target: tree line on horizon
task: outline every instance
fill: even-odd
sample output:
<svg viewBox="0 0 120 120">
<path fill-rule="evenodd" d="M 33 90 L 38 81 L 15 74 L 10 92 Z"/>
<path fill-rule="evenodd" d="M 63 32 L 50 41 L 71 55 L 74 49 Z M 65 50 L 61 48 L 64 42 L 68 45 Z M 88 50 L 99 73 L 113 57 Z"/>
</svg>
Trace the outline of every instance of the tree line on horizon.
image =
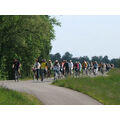
<svg viewBox="0 0 120 120">
<path fill-rule="evenodd" d="M 65 53 L 62 57 L 61 54 L 59 52 L 55 54 L 50 54 L 50 58 L 52 61 L 59 60 L 57 61 L 69 60 L 67 61 L 72 60 L 75 64 L 76 61 L 80 61 L 82 64 L 84 60 L 89 62 L 96 61 L 99 63 L 104 62 L 102 63 L 107 63 L 114 64 L 116 68 L 117 67 L 120 67 L 120 58 L 114 58 L 110 60 L 107 55 L 103 57 L 104 56 L 94 56 L 90 59 L 88 56 L 78 57 L 73 57 L 73 55 L 69 52 L 65 52 Z"/>
</svg>

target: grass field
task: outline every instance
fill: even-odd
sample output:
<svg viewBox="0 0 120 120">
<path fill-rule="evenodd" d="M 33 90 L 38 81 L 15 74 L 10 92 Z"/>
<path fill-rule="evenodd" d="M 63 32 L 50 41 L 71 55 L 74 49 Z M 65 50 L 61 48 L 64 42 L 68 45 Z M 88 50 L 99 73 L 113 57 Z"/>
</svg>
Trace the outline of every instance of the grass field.
<svg viewBox="0 0 120 120">
<path fill-rule="evenodd" d="M 35 97 L 26 93 L 23 93 L 7 89 L 8 88 L 2 88 L 1 86 L 0 91 L 0 105 L 42 105 L 42 103 Z"/>
<path fill-rule="evenodd" d="M 120 69 L 112 69 L 108 74 L 108 76 L 89 77 L 72 78 L 67 78 L 62 80 L 58 80 L 53 83 L 53 85 L 55 85 L 68 88 L 84 93 L 94 98 L 103 104 L 108 105 L 120 105 Z"/>
</svg>

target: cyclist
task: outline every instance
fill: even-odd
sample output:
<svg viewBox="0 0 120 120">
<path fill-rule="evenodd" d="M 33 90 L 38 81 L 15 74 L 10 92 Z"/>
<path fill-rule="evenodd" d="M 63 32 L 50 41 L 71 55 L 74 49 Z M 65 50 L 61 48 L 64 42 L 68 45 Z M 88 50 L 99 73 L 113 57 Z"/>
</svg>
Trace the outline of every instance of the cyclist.
<svg viewBox="0 0 120 120">
<path fill-rule="evenodd" d="M 84 59 L 83 65 L 82 63 L 83 73 L 85 73 L 87 76 L 87 63 Z"/>
<path fill-rule="evenodd" d="M 87 62 L 87 75 L 89 75 L 90 71 L 90 64 L 91 63 Z"/>
<path fill-rule="evenodd" d="M 93 62 L 91 62 L 90 65 L 90 69 L 89 74 L 91 75 L 93 72 Z"/>
<path fill-rule="evenodd" d="M 61 64 L 62 69 L 62 73 L 64 77 L 65 75 L 65 69 L 64 68 L 65 60 L 63 60 Z"/>
<path fill-rule="evenodd" d="M 40 75 L 41 73 L 41 80 L 43 83 L 43 79 L 44 79 L 47 68 L 46 60 L 44 58 L 41 62 Z"/>
<path fill-rule="evenodd" d="M 79 67 L 79 77 L 82 71 L 82 64 L 79 62 L 78 61 Z"/>
<path fill-rule="evenodd" d="M 48 71 L 48 77 L 51 77 L 51 73 L 53 68 L 53 64 L 51 60 L 50 59 L 47 65 Z"/>
<path fill-rule="evenodd" d="M 66 78 L 69 74 L 69 64 L 66 59 L 63 67 L 64 69 L 65 74 L 64 72 Z"/>
<path fill-rule="evenodd" d="M 94 68 L 93 72 L 94 70 L 94 75 L 97 75 L 98 69 L 98 64 L 96 60 L 93 65 L 93 70 Z"/>
<path fill-rule="evenodd" d="M 74 77 L 77 77 L 79 73 L 79 65 L 77 61 L 76 61 L 74 65 Z"/>
<path fill-rule="evenodd" d="M 61 78 L 65 77 L 64 76 L 64 71 L 63 66 L 63 62 L 59 62 L 60 66 L 60 70 Z"/>
<path fill-rule="evenodd" d="M 36 72 L 36 76 L 37 80 L 39 80 L 40 72 L 40 64 L 37 58 L 35 65 L 34 66 Z"/>
<path fill-rule="evenodd" d="M 53 67 L 54 73 L 54 80 L 57 80 L 55 79 L 60 78 L 60 65 L 58 61 L 59 60 L 56 60 Z"/>
<path fill-rule="evenodd" d="M 73 73 L 73 63 L 71 59 L 69 63 L 69 67 L 70 75 L 74 74 Z"/>
<path fill-rule="evenodd" d="M 105 63 L 101 63 L 101 67 L 100 71 L 102 74 L 103 75 L 104 75 L 106 68 L 106 67 Z"/>
<path fill-rule="evenodd" d="M 20 81 L 18 80 L 21 76 L 20 69 L 21 65 L 19 61 L 16 59 L 15 59 L 13 63 L 12 68 L 14 69 L 15 77 L 15 82 Z"/>
</svg>

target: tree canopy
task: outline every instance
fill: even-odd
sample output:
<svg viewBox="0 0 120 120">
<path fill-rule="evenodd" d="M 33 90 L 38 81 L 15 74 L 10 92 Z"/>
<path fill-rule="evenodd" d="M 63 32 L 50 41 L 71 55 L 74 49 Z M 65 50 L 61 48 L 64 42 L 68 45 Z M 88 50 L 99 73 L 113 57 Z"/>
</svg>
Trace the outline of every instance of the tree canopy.
<svg viewBox="0 0 120 120">
<path fill-rule="evenodd" d="M 51 50 L 52 46 L 51 45 L 51 39 L 52 41 L 55 37 L 54 25 L 56 25 L 60 26 L 60 24 L 56 19 L 51 17 L 47 15 L 41 15 L 37 16 L 33 15 L 11 15 L 7 16 L 0 16 L 0 71 L 1 75 L 6 74 L 6 76 L 8 79 L 12 79 L 12 72 L 11 68 L 14 57 L 15 58 L 19 59 L 22 64 L 23 75 L 26 76 L 30 74 L 31 67 L 35 61 L 35 59 L 39 57 L 44 58 L 49 58 L 49 54 Z"/>
</svg>

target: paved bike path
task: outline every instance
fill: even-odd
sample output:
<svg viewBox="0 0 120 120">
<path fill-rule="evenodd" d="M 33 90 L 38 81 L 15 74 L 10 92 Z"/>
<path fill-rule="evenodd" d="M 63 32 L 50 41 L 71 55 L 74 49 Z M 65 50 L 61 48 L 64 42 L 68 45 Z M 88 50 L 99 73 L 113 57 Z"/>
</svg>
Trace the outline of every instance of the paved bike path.
<svg viewBox="0 0 120 120">
<path fill-rule="evenodd" d="M 48 105 L 100 105 L 102 104 L 92 98 L 86 95 L 76 91 L 69 89 L 65 88 L 52 85 L 49 84 L 54 80 L 50 79 L 45 79 L 44 82 L 33 82 L 32 80 L 24 81 L 17 82 L 9 80 L 7 81 L 0 81 L 0 86 L 1 86 L 18 91 L 23 92 L 25 92 L 33 95 L 37 97 L 43 104 Z"/>
</svg>

